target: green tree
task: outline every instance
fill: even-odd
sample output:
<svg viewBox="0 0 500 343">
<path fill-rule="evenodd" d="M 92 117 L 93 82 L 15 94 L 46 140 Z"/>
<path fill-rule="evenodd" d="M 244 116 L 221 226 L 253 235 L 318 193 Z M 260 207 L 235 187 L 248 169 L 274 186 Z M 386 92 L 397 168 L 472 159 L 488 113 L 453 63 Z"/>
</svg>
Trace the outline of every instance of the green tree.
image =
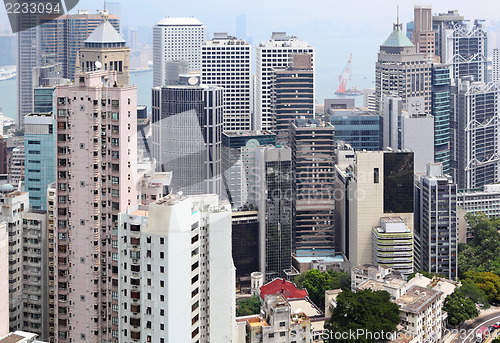
<svg viewBox="0 0 500 343">
<path fill-rule="evenodd" d="M 444 303 L 443 310 L 448 313 L 448 323 L 453 326 L 457 326 L 466 320 L 474 318 L 478 316 L 479 312 L 476 307 L 475 303 L 469 298 L 464 296 L 460 292 L 456 290 L 455 292 L 447 296 Z"/>
<path fill-rule="evenodd" d="M 325 291 L 328 290 L 343 288 L 350 288 L 350 275 L 345 272 L 339 272 L 331 270 L 327 272 L 322 272 L 316 269 L 312 269 L 297 276 L 294 281 L 298 288 L 302 289 L 306 289 L 312 302 L 316 304 L 320 308 L 324 308 L 325 304 Z"/>
<path fill-rule="evenodd" d="M 454 291 L 459 293 L 459 295 L 470 299 L 476 304 L 481 304 L 485 308 L 489 308 L 489 303 L 488 298 L 484 291 L 475 284 L 467 281 L 462 281 L 462 286 Z"/>
<path fill-rule="evenodd" d="M 490 303 L 500 303 L 500 277 L 492 272 L 481 272 L 470 270 L 464 274 L 465 281 L 474 284 L 485 293 Z"/>
<path fill-rule="evenodd" d="M 467 244 L 459 244 L 458 264 L 460 276 L 463 276 L 468 270 L 483 271 L 493 271 L 500 276 L 500 235 L 498 231 L 500 227 L 500 218 L 489 218 L 483 213 L 477 214 L 467 214 L 467 219 L 473 239 Z"/>
<path fill-rule="evenodd" d="M 392 302 L 390 294 L 385 291 L 373 291 L 369 289 L 365 289 L 355 293 L 349 290 L 342 291 L 337 298 L 337 306 L 333 311 L 331 319 L 325 323 L 325 329 L 331 332 L 329 342 L 356 343 L 368 343 L 375 342 L 372 335 L 357 336 L 353 340 L 351 336 L 346 339 L 336 339 L 334 333 L 356 333 L 358 329 L 373 333 L 392 333 L 396 331 L 396 326 L 400 321 L 398 305 Z"/>
<path fill-rule="evenodd" d="M 253 296 L 249 298 L 242 298 L 237 300 L 236 303 L 236 316 L 245 316 L 249 315 L 258 314 L 260 313 L 260 301 L 258 297 L 257 296 Z"/>
</svg>

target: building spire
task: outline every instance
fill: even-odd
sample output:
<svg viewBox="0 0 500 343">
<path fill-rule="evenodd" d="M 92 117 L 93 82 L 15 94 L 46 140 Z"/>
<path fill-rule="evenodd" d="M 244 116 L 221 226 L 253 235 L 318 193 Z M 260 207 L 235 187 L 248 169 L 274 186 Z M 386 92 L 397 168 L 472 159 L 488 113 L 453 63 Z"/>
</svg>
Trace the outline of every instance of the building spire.
<svg viewBox="0 0 500 343">
<path fill-rule="evenodd" d="M 104 9 L 100 11 L 103 22 L 108 20 L 108 18 L 110 14 L 108 10 L 107 11 L 107 7 L 106 0 L 102 1 L 104 2 Z"/>
<path fill-rule="evenodd" d="M 402 31 L 402 23 L 399 22 L 399 5 L 397 5 L 397 21 L 394 25 L 393 23 L 393 30 L 398 30 Z"/>
</svg>

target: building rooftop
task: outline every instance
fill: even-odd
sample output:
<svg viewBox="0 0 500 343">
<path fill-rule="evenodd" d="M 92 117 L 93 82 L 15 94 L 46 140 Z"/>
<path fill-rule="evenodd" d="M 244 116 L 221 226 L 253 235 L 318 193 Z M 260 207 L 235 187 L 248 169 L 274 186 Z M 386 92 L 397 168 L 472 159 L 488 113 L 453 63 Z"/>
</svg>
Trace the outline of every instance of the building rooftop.
<svg viewBox="0 0 500 343">
<path fill-rule="evenodd" d="M 308 317 L 310 318 L 315 317 L 323 317 L 324 315 L 322 311 L 315 305 L 312 302 L 309 298 L 306 298 L 302 299 L 292 299 L 288 301 L 291 307 L 291 312 L 292 314 L 303 313 Z"/>
<path fill-rule="evenodd" d="M 264 130 L 260 131 L 261 130 L 257 131 L 240 131 L 230 132 L 232 131 L 227 132 L 223 132 L 223 135 L 225 135 L 229 137 L 246 137 L 259 136 L 266 135 L 275 136 L 276 134 L 269 131 Z"/>
<path fill-rule="evenodd" d="M 91 43 L 126 43 L 125 39 L 120 35 L 109 21 L 106 20 L 101 23 L 89 36 L 85 41 L 84 44 Z"/>
<path fill-rule="evenodd" d="M 283 295 L 285 299 L 299 299 L 304 298 L 309 295 L 306 290 L 300 290 L 291 282 L 281 279 L 277 278 L 272 281 L 260 287 L 260 294 L 263 300 L 266 295 L 279 294 Z"/>
<path fill-rule="evenodd" d="M 198 19 L 191 17 L 165 17 L 156 24 L 159 26 L 201 26 L 203 25 Z"/>
<path fill-rule="evenodd" d="M 387 47 L 410 47 L 415 45 L 410 41 L 410 40 L 404 33 L 404 32 L 397 28 L 396 28 L 390 35 L 382 45 L 382 46 Z"/>
<path fill-rule="evenodd" d="M 0 343 L 21 343 L 30 342 L 34 343 L 37 342 L 41 342 L 39 341 L 34 341 L 34 339 L 38 336 L 35 334 L 21 331 L 17 331 L 13 333 L 11 333 L 3 337 L 0 337 Z"/>
<path fill-rule="evenodd" d="M 424 310 L 435 300 L 443 294 L 443 292 L 415 285 L 410 288 L 406 293 L 399 298 L 393 301 L 400 306 L 400 310 L 417 314 Z"/>
</svg>

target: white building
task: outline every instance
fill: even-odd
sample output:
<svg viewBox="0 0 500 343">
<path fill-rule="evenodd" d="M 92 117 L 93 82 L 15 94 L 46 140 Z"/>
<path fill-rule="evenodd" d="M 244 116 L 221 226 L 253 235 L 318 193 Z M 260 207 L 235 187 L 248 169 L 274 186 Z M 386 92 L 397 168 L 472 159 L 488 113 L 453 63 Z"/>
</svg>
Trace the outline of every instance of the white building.
<svg viewBox="0 0 500 343">
<path fill-rule="evenodd" d="M 257 48 L 257 62 L 256 81 L 254 87 L 254 124 L 253 128 L 257 130 L 273 130 L 275 126 L 275 117 L 273 113 L 271 100 L 272 94 L 272 80 L 275 70 L 285 69 L 289 67 L 291 54 L 311 54 L 311 64 L 314 72 L 315 65 L 314 60 L 314 53 L 315 49 L 307 43 L 299 40 L 294 36 L 287 36 L 285 32 L 273 32 L 271 39 L 260 44 Z"/>
<path fill-rule="evenodd" d="M 214 33 L 214 38 L 204 43 L 202 47 L 201 72 L 201 84 L 219 86 L 224 88 L 224 131 L 247 131 L 251 129 L 251 49 L 251 45 L 243 40 L 229 35 L 226 33 Z"/>
<path fill-rule="evenodd" d="M 235 331 L 235 272 L 231 252 L 231 215 L 229 203 L 219 203 L 217 195 L 203 195 L 189 197 L 178 195 L 163 198 L 147 207 L 140 206 L 119 215 L 120 236 L 119 241 L 120 280 L 119 284 L 120 342 L 161 342 L 165 343 L 184 342 L 232 342 Z"/>
<path fill-rule="evenodd" d="M 499 85 L 500 81 L 500 51 L 498 48 L 494 48 L 496 49 L 493 49 L 492 58 L 492 79 L 491 81 Z"/>
<path fill-rule="evenodd" d="M 187 18 L 174 18 L 166 17 L 157 23 L 153 29 L 153 86 L 161 86 L 165 85 L 166 75 L 166 61 L 183 60 L 188 61 L 190 72 L 199 72 L 201 69 L 201 46 L 206 40 L 206 28 L 200 21 L 193 17 Z"/>
<path fill-rule="evenodd" d="M 0 294 L 0 337 L 4 336 L 9 333 L 9 254 L 8 235 L 6 223 L 2 222 L 0 224 Z"/>
<path fill-rule="evenodd" d="M 427 164 L 434 161 L 434 117 L 427 115 L 423 115 L 404 113 L 401 117 L 401 149 L 415 152 L 414 153 L 414 170 L 416 173 L 421 172 L 425 172 Z"/>
<path fill-rule="evenodd" d="M 478 189 L 469 189 L 459 190 L 457 193 L 457 205 L 458 205 L 469 213 L 483 213 L 489 216 L 500 216 L 500 184 L 490 184 Z"/>
<path fill-rule="evenodd" d="M 442 325 L 443 313 L 442 309 L 444 300 L 444 293 L 436 290 L 415 285 L 407 290 L 406 293 L 393 301 L 400 307 L 400 313 L 401 325 L 406 332 L 411 333 L 412 343 L 436 342 L 440 341 L 442 334 Z"/>
<path fill-rule="evenodd" d="M 22 256 L 23 252 L 22 217 L 29 207 L 29 202 L 28 193 L 15 190 L 13 186 L 9 184 L 0 185 L 0 193 L 1 215 L 2 219 L 7 225 L 9 245 L 9 315 L 9 328 L 11 332 L 22 329 L 23 293 L 23 265 Z"/>
</svg>

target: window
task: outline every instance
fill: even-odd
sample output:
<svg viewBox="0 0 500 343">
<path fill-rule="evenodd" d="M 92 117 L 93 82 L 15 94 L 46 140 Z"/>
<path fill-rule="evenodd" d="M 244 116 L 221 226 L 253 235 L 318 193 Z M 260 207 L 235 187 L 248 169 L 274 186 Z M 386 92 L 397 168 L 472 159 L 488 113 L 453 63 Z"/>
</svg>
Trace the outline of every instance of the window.
<svg viewBox="0 0 500 343">
<path fill-rule="evenodd" d="M 119 144 L 119 139 L 117 138 L 112 138 L 111 140 L 111 144 L 114 146 L 118 146 Z"/>
<path fill-rule="evenodd" d="M 119 113 L 115 112 L 112 112 L 112 120 L 119 120 Z"/>
<path fill-rule="evenodd" d="M 379 183 L 379 168 L 374 168 L 374 183 Z"/>
<path fill-rule="evenodd" d="M 119 177 L 117 177 L 113 176 L 112 179 L 112 184 L 119 184 Z"/>
</svg>

